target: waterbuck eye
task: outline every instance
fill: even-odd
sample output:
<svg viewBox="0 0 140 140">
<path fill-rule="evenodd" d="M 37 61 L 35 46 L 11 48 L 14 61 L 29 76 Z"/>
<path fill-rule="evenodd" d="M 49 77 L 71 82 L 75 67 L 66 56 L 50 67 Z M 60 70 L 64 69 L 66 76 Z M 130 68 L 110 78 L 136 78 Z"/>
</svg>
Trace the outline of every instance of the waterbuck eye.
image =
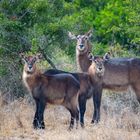
<svg viewBox="0 0 140 140">
<path fill-rule="evenodd" d="M 89 37 L 85 37 L 85 40 L 89 39 L 87 38 Z"/>
<path fill-rule="evenodd" d="M 95 63 L 97 63 L 97 60 L 94 60 Z"/>
<path fill-rule="evenodd" d="M 35 63 L 36 59 L 36 57 L 34 57 L 32 61 L 32 63 Z"/>
</svg>

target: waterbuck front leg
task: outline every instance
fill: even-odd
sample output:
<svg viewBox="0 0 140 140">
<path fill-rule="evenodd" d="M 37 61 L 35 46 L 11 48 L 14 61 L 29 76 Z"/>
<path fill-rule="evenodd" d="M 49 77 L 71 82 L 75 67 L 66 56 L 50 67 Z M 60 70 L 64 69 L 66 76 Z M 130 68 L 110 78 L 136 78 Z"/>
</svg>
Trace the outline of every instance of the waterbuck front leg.
<svg viewBox="0 0 140 140">
<path fill-rule="evenodd" d="M 38 99 L 40 100 L 35 99 L 36 105 L 36 110 L 33 123 L 34 129 L 45 129 L 44 118 L 44 112 L 46 104 L 44 100 Z"/>
<path fill-rule="evenodd" d="M 86 102 L 87 100 L 85 96 L 84 97 L 84 93 L 82 96 L 82 92 L 78 99 L 79 103 L 80 117 L 80 121 L 81 127 L 84 127 L 84 116 L 86 109 Z"/>
<path fill-rule="evenodd" d="M 94 112 L 93 117 L 91 123 L 98 123 L 100 120 L 100 107 L 101 103 L 102 91 L 102 87 L 98 88 L 96 88 L 93 93 L 93 98 L 94 108 Z"/>
<path fill-rule="evenodd" d="M 33 125 L 34 129 L 37 129 L 39 125 L 39 119 L 38 114 L 39 106 L 39 102 L 36 98 L 35 100 L 36 106 L 36 111 L 34 117 Z"/>
<path fill-rule="evenodd" d="M 38 110 L 39 114 L 39 119 L 40 125 L 40 129 L 45 129 L 44 116 L 44 112 L 46 104 L 47 103 L 43 100 L 41 100 L 39 104 L 39 112 Z"/>
</svg>

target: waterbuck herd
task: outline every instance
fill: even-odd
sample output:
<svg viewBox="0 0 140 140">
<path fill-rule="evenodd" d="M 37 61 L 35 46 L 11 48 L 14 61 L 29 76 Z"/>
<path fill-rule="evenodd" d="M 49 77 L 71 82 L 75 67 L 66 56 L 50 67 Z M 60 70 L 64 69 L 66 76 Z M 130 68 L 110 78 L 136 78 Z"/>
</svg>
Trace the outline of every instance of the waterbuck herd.
<svg viewBox="0 0 140 140">
<path fill-rule="evenodd" d="M 78 71 L 74 73 L 68 72 L 62 70 L 54 69 L 50 69 L 44 72 L 43 72 L 36 67 L 36 62 L 42 58 L 40 54 L 32 56 L 25 56 L 24 54 L 20 54 L 24 62 L 23 74 L 22 75 L 23 82 L 25 86 L 32 95 L 35 101 L 36 105 L 36 111 L 34 116 L 33 125 L 35 129 L 45 129 L 44 116 L 44 110 L 48 103 L 52 104 L 63 105 L 70 112 L 71 118 L 69 128 L 70 131 L 74 126 L 74 122 L 76 119 L 76 128 L 78 127 L 79 117 L 80 112 L 80 121 L 81 127 L 84 127 L 84 116 L 86 109 L 86 103 L 89 98 L 93 97 L 93 103 L 94 107 L 93 116 L 91 122 L 94 123 L 98 123 L 100 119 L 100 107 L 101 103 L 102 91 L 104 89 L 119 91 L 123 91 L 128 89 L 128 87 L 131 87 L 135 93 L 137 98 L 140 104 L 140 58 L 110 58 L 110 53 L 106 53 L 104 57 L 98 56 L 93 56 L 91 52 L 92 48 L 89 40 L 92 35 L 92 30 L 83 35 L 75 35 L 70 32 L 68 34 L 70 38 L 77 41 L 76 48 L 76 60 Z"/>
</svg>

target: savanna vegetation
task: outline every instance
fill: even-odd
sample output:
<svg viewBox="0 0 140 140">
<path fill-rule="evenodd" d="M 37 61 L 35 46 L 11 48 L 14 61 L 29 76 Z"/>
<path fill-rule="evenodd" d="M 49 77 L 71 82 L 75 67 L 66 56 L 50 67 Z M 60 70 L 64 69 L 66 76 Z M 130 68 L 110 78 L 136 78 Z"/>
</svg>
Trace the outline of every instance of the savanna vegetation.
<svg viewBox="0 0 140 140">
<path fill-rule="evenodd" d="M 31 126 L 27 120 L 31 123 L 30 106 L 32 110 L 32 101 L 26 97 L 26 91 L 22 83 L 21 77 L 23 64 L 19 55 L 22 52 L 28 55 L 38 53 L 43 53 L 44 58 L 39 64 L 43 69 L 52 68 L 56 68 L 68 71 L 76 71 L 75 58 L 75 47 L 76 43 L 68 38 L 68 30 L 76 34 L 82 34 L 91 29 L 93 30 L 93 34 L 91 41 L 93 47 L 92 50 L 93 54 L 102 55 L 107 51 L 111 51 L 113 57 L 140 57 L 140 0 L 1 0 L 0 3 L 0 95 L 1 99 L 0 112 L 0 135 L 7 136 L 10 128 L 15 130 L 9 133 L 12 137 L 15 131 L 27 131 Z M 122 94 L 112 95 L 107 92 L 104 96 L 102 105 L 103 121 L 97 129 L 93 128 L 88 128 L 84 131 L 79 129 L 79 133 L 83 133 L 83 138 L 94 135 L 94 131 L 96 131 L 96 139 L 104 129 L 104 126 L 108 126 L 103 137 L 99 137 L 99 139 L 115 139 L 119 138 L 120 130 L 124 131 L 124 137 L 122 135 L 122 139 L 126 138 L 125 136 L 130 134 L 129 138 L 135 138 L 140 137 L 140 122 L 139 118 L 140 114 L 140 108 L 135 98 L 132 93 L 126 95 Z M 14 107 L 15 116 L 11 116 L 14 121 L 13 123 L 15 127 L 13 127 L 7 119 L 11 112 L 3 113 L 9 108 L 10 111 Z M 50 120 L 54 122 L 51 127 L 52 130 L 47 129 L 48 133 L 54 135 L 53 129 L 57 128 L 57 122 L 51 118 L 51 113 L 50 115 Z M 82 139 L 79 134 L 74 137 L 69 136 L 69 139 Z M 110 127 L 114 129 L 119 133 L 115 136 L 115 131 L 112 131 L 108 134 Z M 21 111 L 16 110 L 16 106 L 25 111 L 23 115 Z M 64 118 L 65 121 L 61 118 L 60 122 L 66 124 L 68 121 Z M 18 137 L 24 139 L 25 135 L 23 133 Z M 135 132 L 137 133 L 131 135 L 131 131 Z M 9 124 L 9 129 L 4 130 Z M 133 122 L 130 117 L 130 116 L 133 116 Z M 59 130 L 55 136 L 59 135 Z M 89 124 L 90 119 L 86 120 Z M 110 123 L 110 118 L 112 122 L 112 126 Z M 63 137 L 59 139 L 65 139 L 65 136 Z M 87 114 L 87 118 L 91 113 Z M 118 122 L 116 124 L 112 121 Z M 88 109 L 92 112 L 92 109 Z M 27 112 L 28 116 L 25 116 Z M 51 136 L 50 139 L 54 139 Z M 92 140 L 95 137 L 91 137 Z"/>
<path fill-rule="evenodd" d="M 2 92 L 8 92 L 16 94 L 16 96 L 21 96 L 23 92 L 21 90 L 20 79 L 19 78 L 21 74 L 21 65 L 19 57 L 19 52 L 24 52 L 30 54 L 38 52 L 42 52 L 45 58 L 44 64 L 49 67 L 48 60 L 52 66 L 61 68 L 67 70 L 75 70 L 72 66 L 68 67 L 68 64 L 73 64 L 75 55 L 75 42 L 70 41 L 67 34 L 69 30 L 77 34 L 81 34 L 86 32 L 90 29 L 93 29 L 93 36 L 92 40 L 93 46 L 93 53 L 101 55 L 108 50 L 112 49 L 115 56 L 136 56 L 140 55 L 140 2 L 137 0 L 86 0 L 88 1 L 80 0 L 29 0 L 1 0 L 0 5 L 0 71 Z M 64 66 L 60 65 L 64 64 Z"/>
</svg>

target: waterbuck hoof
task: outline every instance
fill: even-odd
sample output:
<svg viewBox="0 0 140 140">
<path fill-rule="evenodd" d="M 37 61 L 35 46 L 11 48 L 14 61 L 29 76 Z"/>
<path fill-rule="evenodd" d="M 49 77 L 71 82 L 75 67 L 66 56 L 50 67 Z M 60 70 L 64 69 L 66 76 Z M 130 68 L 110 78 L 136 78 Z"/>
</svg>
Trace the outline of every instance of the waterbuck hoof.
<svg viewBox="0 0 140 140">
<path fill-rule="evenodd" d="M 84 123 L 81 123 L 81 127 L 84 128 L 85 128 Z"/>
<path fill-rule="evenodd" d="M 39 129 L 45 129 L 45 123 L 43 122 L 41 122 L 41 128 Z"/>
<path fill-rule="evenodd" d="M 91 123 L 94 124 L 98 124 L 99 122 L 99 120 L 92 120 Z"/>
<path fill-rule="evenodd" d="M 34 129 L 45 129 L 45 124 L 46 123 L 42 122 L 40 124 L 38 120 L 34 120 L 33 125 Z"/>
<path fill-rule="evenodd" d="M 34 129 L 45 129 L 45 126 L 43 125 L 34 125 Z"/>
<path fill-rule="evenodd" d="M 33 121 L 33 125 L 34 129 L 38 129 L 39 123 L 37 119 L 36 119 Z"/>
<path fill-rule="evenodd" d="M 70 125 L 68 129 L 70 132 L 73 128 L 73 124 L 72 126 Z"/>
<path fill-rule="evenodd" d="M 78 129 L 78 123 L 76 126 L 76 129 Z"/>
</svg>

